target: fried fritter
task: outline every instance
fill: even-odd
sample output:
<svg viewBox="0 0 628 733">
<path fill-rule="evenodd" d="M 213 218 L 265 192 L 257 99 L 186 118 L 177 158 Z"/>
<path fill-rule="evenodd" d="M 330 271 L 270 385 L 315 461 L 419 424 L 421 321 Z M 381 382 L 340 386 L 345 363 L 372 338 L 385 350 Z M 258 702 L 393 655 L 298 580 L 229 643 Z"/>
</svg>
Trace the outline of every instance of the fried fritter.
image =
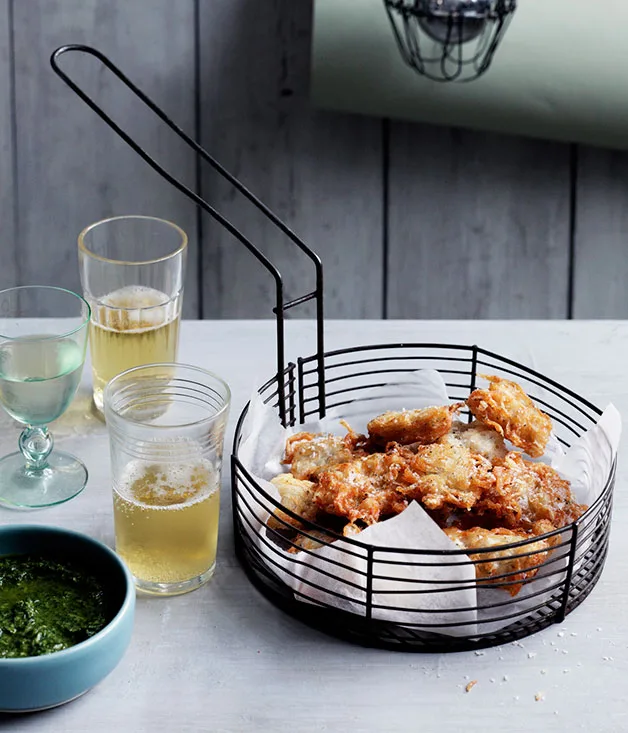
<svg viewBox="0 0 628 733">
<path fill-rule="evenodd" d="M 317 434 L 306 432 L 298 433 L 287 439 L 284 464 L 289 465 L 291 473 L 298 479 L 315 479 L 319 472 L 332 466 L 352 460 L 355 456 L 366 454 L 358 446 L 363 437 L 356 434 L 349 429 L 348 435 L 341 437 L 328 434 Z"/>
<path fill-rule="evenodd" d="M 464 403 L 457 403 L 449 406 L 431 407 L 420 409 L 398 412 L 387 412 L 371 420 L 367 426 L 370 438 L 375 442 L 381 445 L 385 445 L 390 442 L 394 442 L 404 445 L 415 443 L 426 444 L 434 443 L 451 429 L 453 417 L 458 410 L 462 407 Z"/>
<path fill-rule="evenodd" d="M 352 537 L 356 536 L 362 532 L 363 528 L 354 523 L 347 523 L 344 527 L 342 532 L 345 537 Z"/>
<path fill-rule="evenodd" d="M 472 392 L 467 400 L 468 407 L 477 419 L 495 429 L 514 445 L 522 449 L 532 457 L 540 457 L 544 453 L 552 428 L 551 419 L 534 405 L 532 401 L 517 383 L 494 376 L 485 376 L 490 383 L 489 389 L 477 389 Z"/>
<path fill-rule="evenodd" d="M 385 454 L 377 453 L 343 463 L 320 473 L 313 498 L 320 510 L 339 516 L 345 517 L 352 523 L 359 519 L 368 525 L 375 523 L 382 517 L 399 513 L 406 508 L 409 499 L 399 492 L 404 487 L 409 487 L 417 483 L 418 476 L 411 471 L 403 457 L 396 453 Z"/>
<path fill-rule="evenodd" d="M 410 500 L 420 500 L 429 510 L 457 509 L 470 510 L 486 489 L 493 484 L 490 461 L 478 454 L 472 454 L 466 447 L 434 444 L 416 447 L 416 451 L 390 443 L 385 454 L 379 453 L 338 465 L 319 474 L 314 499 L 320 510 L 346 518 L 352 523 L 359 520 L 371 525 L 382 517 L 399 513 L 405 509 Z"/>
<path fill-rule="evenodd" d="M 453 423 L 451 431 L 440 439 L 438 443 L 454 446 L 464 446 L 472 452 L 483 456 L 495 464 L 501 462 L 508 452 L 501 434 L 489 426 L 475 420 L 468 424 L 457 421 Z"/>
<path fill-rule="evenodd" d="M 292 545 L 287 551 L 293 554 L 298 553 L 301 549 L 310 550 L 315 550 L 332 543 L 334 539 L 329 532 L 321 530 L 313 530 L 307 529 L 307 536 L 301 533 L 297 534 L 295 538 L 291 540 Z M 347 523 L 342 530 L 342 534 L 346 537 L 352 537 L 357 535 L 364 529 L 353 523 Z"/>
<path fill-rule="evenodd" d="M 399 412 L 386 412 L 368 423 L 369 437 L 356 434 L 346 423 L 347 435 L 341 438 L 330 434 L 298 433 L 287 440 L 284 460 L 291 472 L 272 479 L 280 492 L 283 508 L 330 531 L 308 530 L 279 510 L 267 521 L 270 528 L 279 530 L 283 544 L 292 536 L 290 553 L 315 550 L 331 542 L 334 532 L 353 537 L 366 527 L 403 511 L 413 499 L 419 502 L 458 547 L 470 553 L 478 584 L 501 585 L 514 597 L 537 573 L 561 538 L 537 536 L 574 522 L 588 508 L 575 502 L 568 483 L 550 466 L 525 460 L 521 452 L 507 450 L 505 439 L 534 458 L 543 455 L 552 427 L 551 419 L 538 409 L 518 384 L 492 375 L 488 389 L 473 390 L 466 403 L 476 419 L 469 424 L 453 420 L 464 403 Z M 503 550 L 503 545 L 529 540 L 522 548 Z"/>
<path fill-rule="evenodd" d="M 295 554 L 302 550 L 315 550 L 328 544 L 332 541 L 332 539 L 327 532 L 316 530 L 308 530 L 308 536 L 299 533 L 292 541 L 292 546 L 288 548 L 288 553 Z"/>
<path fill-rule="evenodd" d="M 315 521 L 318 509 L 313 499 L 314 495 L 314 485 L 311 481 L 297 479 L 291 473 L 277 475 L 270 482 L 279 490 L 282 506 L 309 521 Z M 303 525 L 277 508 L 273 515 L 268 519 L 267 524 L 269 528 L 281 531 L 287 529 L 286 524 L 299 528 Z"/>
<path fill-rule="evenodd" d="M 415 454 L 404 454 L 412 471 L 420 477 L 410 489 L 401 489 L 410 498 L 418 498 L 429 510 L 456 509 L 469 510 L 474 506 L 487 488 L 491 487 L 494 482 L 491 472 L 492 465 L 489 460 L 478 454 L 473 453 L 463 445 L 457 445 L 436 443 L 431 445 L 419 446 Z"/>
<path fill-rule="evenodd" d="M 479 561 L 474 565 L 477 581 L 489 584 L 509 583 L 503 587 L 513 597 L 517 595 L 525 583 L 533 579 L 539 571 L 539 567 L 547 560 L 553 546 L 560 540 L 556 536 L 535 541 L 517 548 L 492 552 L 470 553 L 469 558 L 473 561 Z M 500 528 L 489 530 L 477 527 L 467 530 L 452 528 L 443 529 L 445 533 L 459 548 L 464 550 L 485 549 L 518 542 L 554 530 L 550 522 L 536 524 L 533 532 Z"/>
<path fill-rule="evenodd" d="M 501 464 L 493 468 L 495 483 L 487 491 L 475 507 L 477 514 L 490 514 L 506 528 L 515 529 L 530 530 L 537 521 L 546 520 L 558 529 L 574 521 L 586 511 L 587 507 L 576 503 L 571 493 L 569 482 L 564 479 L 551 467 L 545 464 L 526 461 L 518 452 L 509 452 Z"/>
</svg>

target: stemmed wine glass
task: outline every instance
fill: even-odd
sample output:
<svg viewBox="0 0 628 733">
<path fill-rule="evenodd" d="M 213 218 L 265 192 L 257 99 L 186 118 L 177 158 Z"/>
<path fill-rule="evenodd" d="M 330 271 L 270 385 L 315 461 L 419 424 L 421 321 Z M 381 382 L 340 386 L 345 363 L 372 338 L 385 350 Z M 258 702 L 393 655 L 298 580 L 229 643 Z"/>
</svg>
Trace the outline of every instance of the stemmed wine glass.
<svg viewBox="0 0 628 733">
<path fill-rule="evenodd" d="M 91 307 L 81 296 L 62 288 L 43 286 L 23 286 L 0 291 L 0 403 L 9 415 L 25 426 L 19 438 L 20 451 L 0 458 L 0 503 L 19 508 L 35 508 L 58 504 L 73 498 L 83 490 L 87 480 L 87 469 L 76 457 L 61 451 L 53 451 L 53 439 L 47 426 L 63 414 L 72 400 L 80 382 L 85 355 Z"/>
</svg>

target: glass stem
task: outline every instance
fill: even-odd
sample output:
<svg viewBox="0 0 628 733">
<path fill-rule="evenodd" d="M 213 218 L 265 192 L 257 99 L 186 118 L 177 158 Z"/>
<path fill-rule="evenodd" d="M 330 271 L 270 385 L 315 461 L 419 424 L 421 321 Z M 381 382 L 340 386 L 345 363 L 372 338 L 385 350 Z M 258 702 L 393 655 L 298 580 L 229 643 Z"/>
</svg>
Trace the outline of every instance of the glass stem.
<svg viewBox="0 0 628 733">
<path fill-rule="evenodd" d="M 29 469 L 37 471 L 45 469 L 48 465 L 48 457 L 53 448 L 53 439 L 46 426 L 40 427 L 29 427 L 23 430 L 19 439 L 19 447 L 26 461 L 27 467 Z"/>
</svg>

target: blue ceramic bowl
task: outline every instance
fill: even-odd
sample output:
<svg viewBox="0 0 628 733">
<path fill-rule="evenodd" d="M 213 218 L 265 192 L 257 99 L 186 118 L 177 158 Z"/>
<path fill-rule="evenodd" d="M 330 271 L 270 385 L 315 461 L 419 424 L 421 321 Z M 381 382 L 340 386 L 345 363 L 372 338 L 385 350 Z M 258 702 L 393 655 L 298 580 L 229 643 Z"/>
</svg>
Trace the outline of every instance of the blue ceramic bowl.
<svg viewBox="0 0 628 733">
<path fill-rule="evenodd" d="M 135 610 L 135 589 L 131 575 L 117 555 L 103 544 L 89 537 L 72 531 L 48 526 L 24 525 L 0 527 L 0 555 L 31 554 L 76 564 L 77 560 L 93 574 L 103 586 L 115 615 L 103 629 L 88 639 L 68 649 L 40 656 L 21 658 L 0 658 L 0 712 L 26 712 L 54 707 L 79 697 L 107 676 L 119 663 L 130 641 Z"/>
</svg>

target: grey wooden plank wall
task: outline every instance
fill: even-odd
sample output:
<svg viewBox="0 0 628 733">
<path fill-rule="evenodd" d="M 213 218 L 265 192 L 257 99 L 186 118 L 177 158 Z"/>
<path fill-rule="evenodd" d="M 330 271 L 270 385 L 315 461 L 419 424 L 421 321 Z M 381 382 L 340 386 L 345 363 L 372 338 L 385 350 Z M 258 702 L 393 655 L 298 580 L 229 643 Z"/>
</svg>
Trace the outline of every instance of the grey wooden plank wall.
<svg viewBox="0 0 628 733">
<path fill-rule="evenodd" d="M 573 312 L 574 318 L 628 318 L 628 153 L 581 147 L 577 152 L 577 179 L 575 210 L 576 214 L 574 236 L 575 258 Z"/>
<path fill-rule="evenodd" d="M 38 282 L 77 288 L 76 235 L 88 223 L 113 214 L 142 213 L 173 219 L 189 232 L 191 244 L 185 306 L 186 317 L 270 317 L 274 290 L 266 273 L 237 242 L 155 174 L 120 141 L 51 73 L 47 57 L 61 43 L 85 42 L 103 50 L 166 110 L 300 234 L 324 258 L 327 317 L 502 318 L 627 317 L 628 157 L 623 153 L 313 110 L 307 103 L 312 0 L 0 0 L 0 211 L 3 263 L 0 286 Z M 194 157 L 91 61 L 66 59 L 66 67 L 162 161 L 242 228 L 285 273 L 288 298 L 305 293 L 313 283 L 311 269 L 270 225 Z M 313 314 L 309 306 L 291 312 L 295 317 Z"/>
<path fill-rule="evenodd" d="M 214 0 L 200 3 L 199 17 L 202 144 L 212 151 L 320 254 L 325 264 L 327 314 L 332 317 L 380 317 L 382 308 L 383 204 L 382 136 L 380 120 L 311 110 L 307 103 L 311 2 L 283 0 Z M 274 285 L 266 272 L 222 230 L 210 224 L 204 231 L 203 252 L 204 314 L 209 317 L 271 315 Z M 217 181 L 215 176 L 203 176 L 203 193 L 244 230 L 286 274 L 287 298 L 306 294 L 314 284 L 312 268 L 272 226 Z M 312 315 L 312 308 L 302 307 L 297 314 Z"/>
<path fill-rule="evenodd" d="M 9 0 L 0 0 L 0 111 L 0 181 L 0 251 L 2 255 L 2 266 L 0 270 L 0 287 L 8 287 L 19 281 L 17 268 L 15 240 L 15 205 L 13 180 L 14 166 L 12 136 L 12 116 L 10 112 L 12 105 L 12 53 L 10 31 Z"/>
<path fill-rule="evenodd" d="M 20 281 L 79 287 L 76 259 L 76 238 L 79 231 L 92 221 L 122 213 L 155 214 L 178 221 L 189 233 L 192 244 L 190 276 L 187 282 L 185 315 L 198 315 L 196 264 L 196 209 L 164 182 L 106 128 L 100 120 L 52 73 L 48 61 L 51 51 L 65 43 L 90 43 L 109 55 L 150 93 L 158 97 L 186 128 L 193 129 L 195 116 L 194 5 L 190 2 L 151 0 L 150 7 L 145 2 L 111 2 L 107 0 L 29 0 L 13 3 L 12 31 L 14 51 L 17 178 L 14 182 L 17 208 L 17 264 Z M 106 109 L 143 140 L 155 155 L 178 168 L 186 182 L 195 184 L 195 159 L 163 128 L 89 57 L 68 57 L 63 66 L 87 88 L 93 90 Z"/>
</svg>

